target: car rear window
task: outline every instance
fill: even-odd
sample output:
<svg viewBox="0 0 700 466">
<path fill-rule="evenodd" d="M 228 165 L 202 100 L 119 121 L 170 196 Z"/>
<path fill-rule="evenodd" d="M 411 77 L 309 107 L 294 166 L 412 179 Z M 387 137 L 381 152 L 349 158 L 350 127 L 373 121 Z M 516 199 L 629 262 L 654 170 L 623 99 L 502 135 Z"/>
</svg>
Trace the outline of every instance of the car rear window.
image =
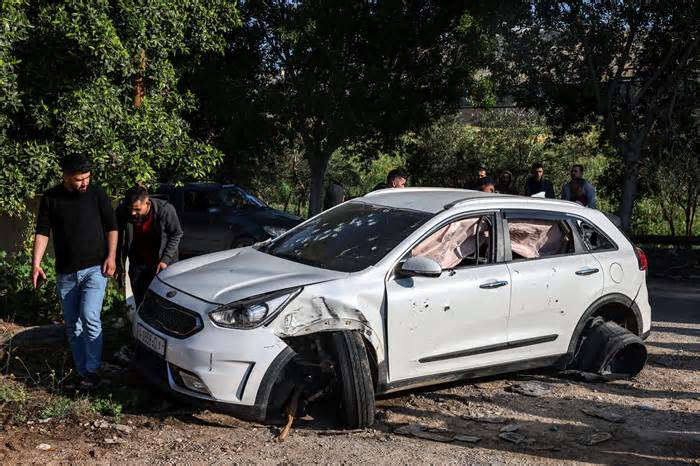
<svg viewBox="0 0 700 466">
<path fill-rule="evenodd" d="M 345 272 L 357 272 L 375 264 L 412 232 L 433 216 L 426 212 L 368 204 L 363 202 L 350 202 L 323 213 L 263 247 L 261 251 L 279 257 L 321 268 Z"/>
</svg>

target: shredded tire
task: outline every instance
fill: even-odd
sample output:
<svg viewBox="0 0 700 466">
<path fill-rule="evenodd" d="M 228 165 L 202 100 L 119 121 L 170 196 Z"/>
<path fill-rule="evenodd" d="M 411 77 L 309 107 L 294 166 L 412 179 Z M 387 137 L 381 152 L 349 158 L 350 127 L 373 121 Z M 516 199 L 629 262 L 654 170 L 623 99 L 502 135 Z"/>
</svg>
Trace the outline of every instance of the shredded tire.
<svg viewBox="0 0 700 466">
<path fill-rule="evenodd" d="M 371 426 L 374 422 L 375 408 L 375 397 L 369 360 L 361 335 L 355 331 L 333 333 L 332 337 L 336 353 L 338 368 L 338 382 L 341 418 L 345 426 L 350 429 L 357 429 Z"/>
</svg>

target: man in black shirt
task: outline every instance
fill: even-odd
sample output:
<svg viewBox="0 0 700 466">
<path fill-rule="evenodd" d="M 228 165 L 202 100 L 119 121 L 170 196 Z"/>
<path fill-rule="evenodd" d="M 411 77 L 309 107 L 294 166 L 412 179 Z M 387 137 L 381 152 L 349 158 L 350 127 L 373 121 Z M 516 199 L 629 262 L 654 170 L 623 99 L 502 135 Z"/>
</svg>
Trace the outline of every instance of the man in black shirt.
<svg viewBox="0 0 700 466">
<path fill-rule="evenodd" d="M 116 265 L 117 223 L 111 203 L 105 192 L 97 186 L 90 184 L 90 162 L 81 155 L 64 159 L 61 165 L 63 176 L 63 183 L 43 193 L 37 219 L 32 265 L 32 278 L 34 287 L 38 288 L 47 277 L 41 267 L 41 262 L 52 233 L 56 259 L 57 287 L 65 322 L 67 335 L 77 373 L 80 377 L 80 389 L 93 389 L 100 383 L 97 373 L 101 366 L 102 346 L 101 309 L 108 277 L 114 274 Z"/>
<path fill-rule="evenodd" d="M 390 171 L 387 175 L 386 182 L 379 183 L 371 190 L 373 191 L 391 188 L 404 188 L 408 178 L 408 174 L 401 168 L 397 168 Z"/>
<path fill-rule="evenodd" d="M 544 191 L 546 198 L 553 198 L 555 197 L 552 183 L 548 180 L 544 178 L 544 171 L 542 163 L 534 163 L 531 168 L 531 176 L 526 179 L 524 196 L 531 196 Z"/>
</svg>

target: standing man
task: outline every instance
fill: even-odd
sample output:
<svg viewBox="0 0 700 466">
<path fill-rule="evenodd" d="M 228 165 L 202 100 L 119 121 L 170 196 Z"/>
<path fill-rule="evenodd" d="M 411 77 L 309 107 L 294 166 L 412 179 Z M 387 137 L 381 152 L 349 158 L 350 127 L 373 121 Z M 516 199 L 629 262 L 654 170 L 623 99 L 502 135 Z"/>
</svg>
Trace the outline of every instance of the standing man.
<svg viewBox="0 0 700 466">
<path fill-rule="evenodd" d="M 178 260 L 178 249 L 183 233 L 175 208 L 165 200 L 151 198 L 146 188 L 137 185 L 127 191 L 123 201 L 117 209 L 117 216 L 119 228 L 118 255 L 120 273 L 125 270 L 126 259 L 129 258 L 129 277 L 137 308 L 141 303 L 150 284 L 156 274 Z"/>
<path fill-rule="evenodd" d="M 95 389 L 99 384 L 98 372 L 101 364 L 103 338 L 100 315 L 108 277 L 114 274 L 116 265 L 117 224 L 111 202 L 103 190 L 90 182 L 91 165 L 83 155 L 64 158 L 61 164 L 63 183 L 43 193 L 38 213 L 32 263 L 32 280 L 35 289 L 47 278 L 41 267 L 41 262 L 52 233 L 56 259 L 57 287 L 64 318 L 67 336 L 75 367 L 79 377 L 79 388 L 86 390 Z"/>
<path fill-rule="evenodd" d="M 380 183 L 375 186 L 372 191 L 383 189 L 394 188 L 404 188 L 408 178 L 408 174 L 401 168 L 397 168 L 390 171 L 387 176 L 385 183 Z"/>
<path fill-rule="evenodd" d="M 582 198 L 585 197 L 583 204 L 591 208 L 596 208 L 596 193 L 595 189 L 591 183 L 583 178 L 584 168 L 580 163 L 573 165 L 570 173 L 572 182 L 565 184 L 562 189 L 561 197 L 563 200 L 576 201 L 582 201 Z M 583 195 L 578 198 L 573 188 L 577 187 L 578 183 L 582 183 Z M 579 182 L 574 182 L 574 180 L 582 180 Z"/>
<path fill-rule="evenodd" d="M 489 177 L 482 177 L 484 178 L 480 178 L 479 182 L 478 191 L 490 193 L 496 193 L 497 191 L 496 192 L 495 182 Z"/>
<path fill-rule="evenodd" d="M 555 198 L 552 182 L 544 178 L 544 171 L 542 162 L 532 164 L 531 169 L 531 176 L 526 180 L 525 189 L 525 196 L 531 196 L 545 191 L 545 198 Z"/>
</svg>

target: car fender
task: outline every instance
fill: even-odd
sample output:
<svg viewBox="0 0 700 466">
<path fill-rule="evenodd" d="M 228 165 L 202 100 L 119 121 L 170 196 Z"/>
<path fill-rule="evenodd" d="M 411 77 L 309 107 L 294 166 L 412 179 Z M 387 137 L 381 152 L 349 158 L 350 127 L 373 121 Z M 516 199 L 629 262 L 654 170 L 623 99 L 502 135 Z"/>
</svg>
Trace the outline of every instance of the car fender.
<svg viewBox="0 0 700 466">
<path fill-rule="evenodd" d="M 314 296 L 307 299 L 296 300 L 277 317 L 270 325 L 278 337 L 283 338 L 297 337 L 322 332 L 358 330 L 373 348 L 378 359 L 383 359 L 382 345 L 379 336 L 361 310 L 340 300 L 326 296 Z"/>
</svg>

